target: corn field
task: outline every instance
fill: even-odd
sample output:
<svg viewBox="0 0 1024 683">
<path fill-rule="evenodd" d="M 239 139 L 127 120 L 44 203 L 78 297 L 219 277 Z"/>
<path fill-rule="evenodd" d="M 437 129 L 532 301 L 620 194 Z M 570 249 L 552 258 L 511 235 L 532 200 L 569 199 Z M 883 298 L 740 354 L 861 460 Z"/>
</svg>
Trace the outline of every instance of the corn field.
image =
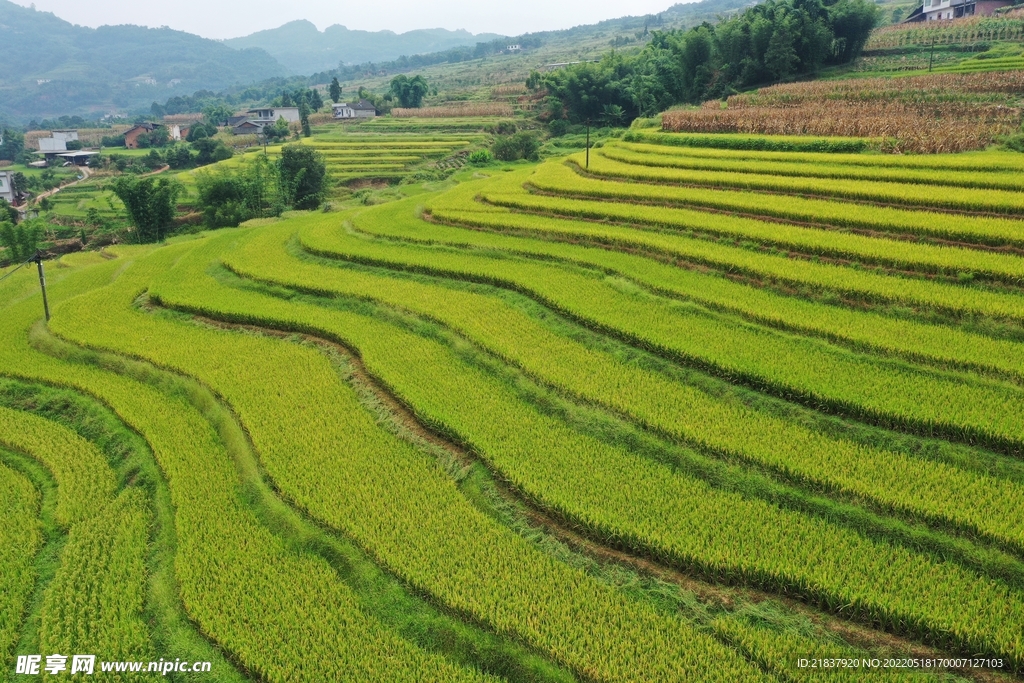
<svg viewBox="0 0 1024 683">
<path fill-rule="evenodd" d="M 1007 97 L 1024 89 L 1024 71 L 972 74 L 941 74 L 917 77 L 857 79 L 778 85 L 761 89 L 753 93 L 730 96 L 725 103 L 710 100 L 697 110 L 677 110 L 666 112 L 663 117 L 663 130 L 673 132 L 835 136 L 870 138 L 886 152 L 949 153 L 983 149 L 1001 136 L 1018 132 L 1024 117 L 1021 107 L 1008 103 Z"/>
</svg>

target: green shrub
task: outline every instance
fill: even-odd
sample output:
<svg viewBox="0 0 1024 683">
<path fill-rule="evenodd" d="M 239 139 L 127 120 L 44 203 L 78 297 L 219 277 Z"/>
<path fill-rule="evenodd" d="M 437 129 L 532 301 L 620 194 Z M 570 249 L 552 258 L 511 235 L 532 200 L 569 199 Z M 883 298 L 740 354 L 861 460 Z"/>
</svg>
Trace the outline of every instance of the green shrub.
<svg viewBox="0 0 1024 683">
<path fill-rule="evenodd" d="M 538 160 L 539 143 L 534 136 L 525 132 L 521 132 L 514 135 L 498 137 L 492 146 L 494 157 L 502 161 L 513 161 L 521 159 Z"/>
<path fill-rule="evenodd" d="M 493 158 L 491 152 L 485 149 L 480 149 L 471 153 L 468 158 L 469 163 L 476 165 L 483 165 L 489 163 Z"/>
<path fill-rule="evenodd" d="M 554 137 L 560 137 L 566 134 L 569 129 L 569 122 L 564 119 L 556 119 L 548 122 L 548 127 L 550 134 Z"/>
</svg>

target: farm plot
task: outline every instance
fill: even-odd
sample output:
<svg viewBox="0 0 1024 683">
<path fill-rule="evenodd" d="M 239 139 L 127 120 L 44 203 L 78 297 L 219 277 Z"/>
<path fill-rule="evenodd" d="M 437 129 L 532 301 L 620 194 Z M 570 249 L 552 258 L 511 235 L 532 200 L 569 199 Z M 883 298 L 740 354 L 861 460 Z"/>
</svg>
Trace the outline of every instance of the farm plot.
<svg viewBox="0 0 1024 683">
<path fill-rule="evenodd" d="M 420 135 L 414 134 L 380 135 L 357 132 L 340 132 L 328 127 L 329 132 L 302 139 L 298 143 L 313 147 L 324 156 L 330 181 L 337 186 L 357 179 L 396 181 L 409 175 L 418 169 L 428 167 L 454 154 L 459 159 L 456 166 L 464 162 L 457 154 L 478 140 L 479 136 L 460 134 L 438 134 Z M 207 168 L 233 169 L 239 167 L 265 153 L 272 159 L 280 154 L 280 144 L 253 150 Z M 187 186 L 193 182 L 194 173 L 204 173 L 203 169 L 179 175 Z"/>
<path fill-rule="evenodd" d="M 0 375 L 101 403 L 121 427 L 144 441 L 168 505 L 94 442 L 42 417 L 0 406 L 0 508 L 34 542 L 14 547 L 2 531 L 1 647 L 6 655 L 89 644 L 111 657 L 162 657 L 154 591 L 146 589 L 148 555 L 173 554 L 173 611 L 193 636 L 220 654 L 218 680 L 657 681 L 859 680 L 859 672 L 812 675 L 793 666 L 798 657 L 983 657 L 983 673 L 945 665 L 912 675 L 914 680 L 958 680 L 962 674 L 1013 680 L 1024 668 L 1024 278 L 1023 161 L 1008 153 L 892 157 L 864 152 L 863 140 L 637 133 L 582 154 L 502 171 L 458 172 L 454 186 L 371 207 L 318 212 L 146 246 L 108 248 L 103 258 L 78 255 L 50 268 L 52 319 L 44 323 L 34 273 L 25 271 L 0 282 Z M 479 143 L 474 121 L 424 117 L 333 127 L 301 142 L 321 151 L 338 181 L 415 172 Z M 61 537 L 61 563 L 45 570 L 51 528 Z M 147 528 L 172 523 L 177 542 L 167 547 Z M 878 671 L 878 681 L 906 680 L 906 673 Z M 326 675 L 309 659 L 341 663 Z"/>
</svg>

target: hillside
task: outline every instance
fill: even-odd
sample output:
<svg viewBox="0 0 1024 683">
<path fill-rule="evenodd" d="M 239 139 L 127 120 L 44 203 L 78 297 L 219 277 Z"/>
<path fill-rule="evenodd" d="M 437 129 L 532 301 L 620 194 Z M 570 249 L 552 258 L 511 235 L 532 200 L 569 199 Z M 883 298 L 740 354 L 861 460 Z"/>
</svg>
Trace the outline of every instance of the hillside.
<svg viewBox="0 0 1024 683">
<path fill-rule="evenodd" d="M 521 44 L 523 49 L 515 53 L 504 52 L 505 42 L 479 43 L 473 48 L 465 47 L 374 64 L 364 63 L 314 74 L 311 78 L 312 83 L 326 83 L 336 75 L 345 85 L 345 89 L 364 87 L 372 91 L 386 91 L 391 77 L 397 73 L 420 73 L 441 92 L 441 98 L 466 99 L 475 87 L 524 82 L 531 71 L 555 64 L 599 59 L 613 49 L 628 53 L 637 49 L 649 40 L 652 31 L 692 27 L 706 21 L 712 24 L 758 2 L 750 0 L 701 0 L 697 2 L 678 3 L 657 14 L 621 17 L 561 30 L 529 33 L 510 38 L 508 42 Z"/>
<path fill-rule="evenodd" d="M 68 114 L 83 114 L 146 107 L 153 101 L 202 89 L 218 89 L 286 74 L 286 69 L 264 50 L 251 48 L 240 50 L 184 32 L 126 25 L 89 28 L 74 25 L 50 13 L 35 11 L 4 0 L 0 0 L 0 43 L 3 47 L 4 67 L 0 72 L 0 116 L 18 120 Z"/>
<path fill-rule="evenodd" d="M 263 48 L 286 67 L 290 73 L 307 74 L 337 67 L 341 63 L 391 60 L 401 56 L 441 51 L 500 38 L 497 34 L 473 34 L 465 30 L 427 29 L 415 30 L 399 34 L 391 31 L 376 31 L 351 30 L 341 25 L 332 25 L 321 32 L 309 21 L 297 20 L 279 27 L 224 41 L 226 45 L 238 49 Z"/>
</svg>

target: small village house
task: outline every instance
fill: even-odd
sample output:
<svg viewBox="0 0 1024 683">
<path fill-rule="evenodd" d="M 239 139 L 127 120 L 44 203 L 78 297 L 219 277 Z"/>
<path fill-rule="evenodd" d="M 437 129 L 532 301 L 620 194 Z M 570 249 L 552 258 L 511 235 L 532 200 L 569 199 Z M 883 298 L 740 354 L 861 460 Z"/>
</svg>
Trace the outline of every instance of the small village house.
<svg viewBox="0 0 1024 683">
<path fill-rule="evenodd" d="M 77 130 L 64 129 L 66 130 L 52 130 L 49 137 L 38 138 L 37 142 L 39 147 L 39 152 L 53 153 L 64 152 L 68 150 L 67 144 L 70 142 L 76 142 L 80 139 Z"/>
<path fill-rule="evenodd" d="M 279 118 L 283 118 L 290 123 L 296 123 L 300 122 L 299 107 L 265 107 L 265 108 L 248 109 L 249 119 L 259 124 L 274 124 Z"/>
<path fill-rule="evenodd" d="M 268 123 L 261 123 L 254 120 L 244 120 L 231 128 L 234 135 L 259 134 L 265 125 L 271 125 Z"/>
<path fill-rule="evenodd" d="M 336 103 L 332 105 L 333 117 L 336 119 L 353 119 L 372 118 L 377 115 L 377 111 L 373 104 L 366 99 L 362 99 L 354 103 Z"/>
<path fill-rule="evenodd" d="M 145 122 L 136 125 L 124 133 L 125 147 L 128 149 L 134 149 L 138 148 L 138 137 L 143 134 L 151 132 L 161 125 L 159 124 Z"/>
<path fill-rule="evenodd" d="M 55 153 L 67 151 L 67 141 L 62 138 L 47 137 L 47 138 L 38 138 L 39 151 L 45 153 Z"/>
<path fill-rule="evenodd" d="M 1011 0 L 924 0 L 924 4 L 913 11 L 904 23 L 941 20 L 952 20 L 965 17 L 978 16 L 992 16 L 997 9 L 1011 5 Z"/>
<path fill-rule="evenodd" d="M 0 171 L 0 198 L 5 200 L 12 205 L 16 203 L 14 193 L 12 178 L 13 174 L 9 171 Z"/>
</svg>

